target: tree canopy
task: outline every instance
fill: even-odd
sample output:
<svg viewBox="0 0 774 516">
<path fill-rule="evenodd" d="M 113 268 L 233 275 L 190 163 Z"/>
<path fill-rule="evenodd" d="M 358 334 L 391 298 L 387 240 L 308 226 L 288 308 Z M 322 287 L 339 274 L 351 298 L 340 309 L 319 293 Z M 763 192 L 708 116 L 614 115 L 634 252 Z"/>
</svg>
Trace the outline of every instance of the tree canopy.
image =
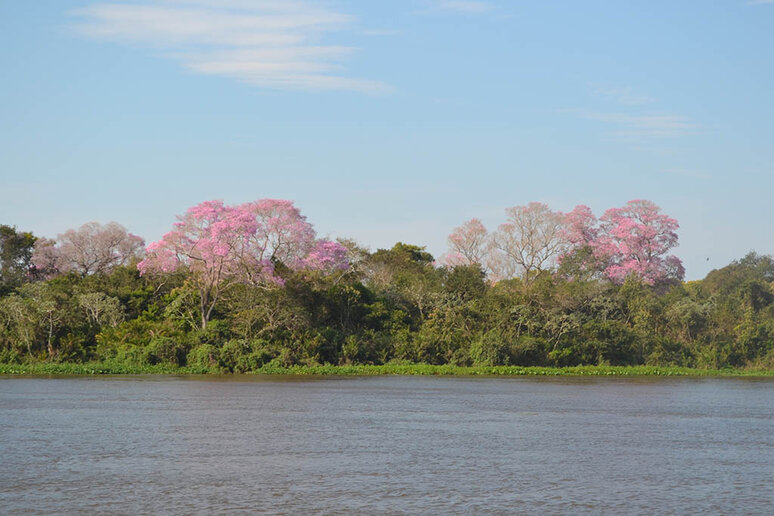
<svg viewBox="0 0 774 516">
<path fill-rule="evenodd" d="M 211 371 L 248 371 L 274 365 L 419 363 L 469 365 L 672 365 L 715 368 L 729 367 L 774 368 L 774 258 L 751 253 L 697 281 L 684 282 L 681 263 L 669 253 L 677 244 L 677 223 L 648 201 L 632 201 L 597 218 L 585 205 L 563 214 L 536 203 L 507 210 L 506 221 L 491 233 L 475 218 L 449 235 L 450 251 L 439 263 L 423 246 L 405 242 L 371 251 L 350 240 L 333 241 L 317 238 L 313 227 L 291 201 L 265 199 L 233 206 L 215 200 L 197 204 L 178 217 L 169 232 L 143 250 L 137 247 L 138 238 L 119 225 L 91 223 L 48 240 L 1 225 L 0 362 L 60 362 L 107 361 L 134 366 L 162 363 Z"/>
</svg>

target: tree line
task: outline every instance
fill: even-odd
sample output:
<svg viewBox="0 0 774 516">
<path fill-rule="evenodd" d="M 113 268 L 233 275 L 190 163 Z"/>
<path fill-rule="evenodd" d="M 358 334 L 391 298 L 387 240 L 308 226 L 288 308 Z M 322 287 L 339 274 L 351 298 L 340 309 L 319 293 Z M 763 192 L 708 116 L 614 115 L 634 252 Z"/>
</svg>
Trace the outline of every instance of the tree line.
<svg viewBox="0 0 774 516">
<path fill-rule="evenodd" d="M 137 366 L 162 363 L 234 372 L 254 371 L 265 365 L 421 363 L 467 365 L 672 365 L 708 368 L 741 367 L 774 368 L 774 258 L 753 253 L 709 273 L 703 280 L 684 282 L 682 263 L 669 252 L 677 245 L 677 223 L 650 201 L 636 200 L 596 216 L 584 205 L 562 214 L 539 202 L 507 209 L 505 221 L 491 232 L 476 218 L 464 223 L 449 235 L 449 251 L 437 260 L 421 246 L 398 242 L 390 249 L 367 250 L 353 241 L 319 239 L 313 227 L 291 201 L 264 199 L 231 207 L 218 200 L 200 203 L 178 217 L 161 240 L 148 244 L 116 223 L 89 223 L 49 239 L 0 224 L 0 363 L 113 361 Z"/>
</svg>

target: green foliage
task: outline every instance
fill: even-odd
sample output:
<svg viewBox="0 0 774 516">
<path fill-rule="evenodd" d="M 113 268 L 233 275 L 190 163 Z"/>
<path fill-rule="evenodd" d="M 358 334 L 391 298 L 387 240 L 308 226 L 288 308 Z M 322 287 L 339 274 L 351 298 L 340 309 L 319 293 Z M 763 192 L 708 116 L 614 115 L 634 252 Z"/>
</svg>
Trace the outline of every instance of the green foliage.
<svg viewBox="0 0 774 516">
<path fill-rule="evenodd" d="M 0 224 L 0 296 L 9 293 L 23 284 L 34 271 L 31 265 L 32 253 L 36 239 L 30 232 L 20 232 L 11 226 Z"/>
<path fill-rule="evenodd" d="M 510 344 L 507 340 L 504 335 L 497 331 L 491 331 L 482 335 L 471 344 L 470 355 L 474 365 L 480 366 L 505 365 L 510 365 Z"/>
<path fill-rule="evenodd" d="M 473 265 L 463 265 L 455 267 L 448 271 L 443 283 L 444 293 L 452 298 L 462 301 L 469 301 L 473 299 L 480 299 L 487 292 L 486 275 L 480 265 L 475 264 Z"/>
<path fill-rule="evenodd" d="M 214 372 L 219 370 L 219 365 L 220 351 L 217 347 L 210 344 L 200 344 L 192 348 L 188 353 L 186 359 L 186 365 L 200 369 Z"/>
<path fill-rule="evenodd" d="M 358 371 L 361 366 L 381 367 L 376 374 L 444 374 L 448 371 L 471 371 L 463 374 L 522 374 L 523 367 L 566 368 L 597 366 L 618 375 L 617 366 L 647 366 L 662 371 L 677 368 L 771 368 L 774 361 L 774 259 L 753 254 L 709 274 L 705 280 L 653 287 L 631 278 L 619 286 L 591 274 L 582 275 L 565 262 L 556 275 L 544 272 L 533 275 L 528 282 L 516 279 L 490 284 L 479 266 L 435 268 L 432 256 L 421 247 L 399 243 L 390 249 L 370 253 L 350 243 L 356 266 L 346 272 L 326 275 L 318 271 L 294 271 L 276 264 L 285 286 L 233 285 L 222 292 L 222 301 L 203 330 L 197 294 L 185 270 L 150 280 L 138 275 L 135 267 L 116 267 L 104 274 L 64 275 L 44 281 L 26 277 L 0 293 L 0 363 L 32 371 L 67 371 L 65 364 L 92 364 L 86 369 L 73 367 L 72 371 L 196 371 L 201 372 Z"/>
</svg>

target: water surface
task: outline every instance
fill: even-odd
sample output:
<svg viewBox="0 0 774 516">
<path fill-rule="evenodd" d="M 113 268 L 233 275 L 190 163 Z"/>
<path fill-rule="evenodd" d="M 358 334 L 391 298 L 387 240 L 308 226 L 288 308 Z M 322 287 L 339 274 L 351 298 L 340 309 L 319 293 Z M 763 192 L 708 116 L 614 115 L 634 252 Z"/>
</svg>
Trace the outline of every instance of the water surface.
<svg viewBox="0 0 774 516">
<path fill-rule="evenodd" d="M 585 379 L 388 377 L 314 378 L 236 377 L 83 377 L 60 379 L 0 378 L 0 506 L 6 514 L 139 513 L 189 514 L 276 513 L 370 514 L 509 513 L 723 513 L 770 514 L 774 505 L 774 384 L 771 379 Z"/>
</svg>

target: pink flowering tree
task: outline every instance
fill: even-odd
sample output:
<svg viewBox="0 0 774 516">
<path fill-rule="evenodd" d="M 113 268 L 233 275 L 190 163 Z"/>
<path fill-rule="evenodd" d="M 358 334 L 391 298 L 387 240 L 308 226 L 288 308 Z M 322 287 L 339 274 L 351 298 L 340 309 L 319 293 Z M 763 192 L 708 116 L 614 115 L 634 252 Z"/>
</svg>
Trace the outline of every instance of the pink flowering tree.
<svg viewBox="0 0 774 516">
<path fill-rule="evenodd" d="M 164 235 L 161 240 L 151 243 L 146 250 L 147 257 L 137 265 L 141 274 L 156 273 L 169 273 L 183 267 L 189 271 L 199 295 L 202 328 L 205 328 L 224 288 L 238 277 L 242 269 L 242 265 L 237 258 L 241 243 L 246 236 L 255 233 L 256 224 L 254 219 L 240 210 L 224 205 L 222 201 L 206 201 L 191 208 L 183 215 L 179 217 L 172 230 Z"/>
<path fill-rule="evenodd" d="M 567 244 L 565 251 L 557 258 L 560 266 L 559 273 L 565 277 L 578 278 L 604 277 L 603 271 L 605 266 L 596 252 L 595 245 L 600 233 L 598 225 L 599 221 L 588 206 L 580 205 L 564 215 L 564 223 L 561 233 Z"/>
<path fill-rule="evenodd" d="M 207 201 L 193 207 L 179 217 L 172 230 L 146 248 L 147 258 L 137 265 L 142 274 L 172 272 L 182 267 L 187 269 L 198 290 L 201 314 L 201 327 L 205 328 L 220 297 L 231 284 L 240 283 L 267 288 L 285 285 L 284 281 L 277 273 L 275 266 L 280 263 L 293 270 L 308 268 L 323 270 L 347 269 L 346 248 L 337 243 L 316 239 L 314 229 L 293 205 L 291 201 L 266 199 L 235 206 L 227 206 L 221 201 Z"/>
<path fill-rule="evenodd" d="M 306 256 L 301 260 L 300 264 L 303 268 L 331 273 L 337 271 L 343 271 L 349 269 L 349 249 L 338 242 L 326 240 L 317 240 L 312 248 Z"/>
<path fill-rule="evenodd" d="M 599 232 L 597 225 L 598 221 L 596 217 L 588 206 L 582 205 L 578 205 L 571 212 L 564 214 L 564 224 L 562 234 L 569 244 L 573 246 L 585 246 L 590 244 L 597 239 Z"/>
<path fill-rule="evenodd" d="M 56 240 L 42 238 L 36 242 L 32 261 L 36 269 L 46 277 L 62 273 L 75 272 L 82 275 L 105 273 L 120 265 L 126 265 L 142 257 L 144 243 L 143 239 L 128 232 L 125 227 L 115 222 L 102 225 L 96 222 L 89 222 L 76 229 L 71 229 L 57 236 Z"/>
<path fill-rule="evenodd" d="M 631 200 L 624 207 L 608 209 L 598 221 L 587 206 L 578 206 L 566 216 L 563 234 L 571 244 L 571 250 L 563 256 L 562 261 L 575 255 L 577 265 L 587 270 L 599 269 L 605 277 L 616 283 L 623 283 L 628 276 L 635 275 L 647 284 L 655 284 L 673 280 L 681 280 L 685 273 L 681 262 L 676 256 L 666 254 L 678 244 L 677 230 L 679 226 L 676 220 L 660 213 L 660 208 L 649 200 Z"/>
<path fill-rule="evenodd" d="M 681 280 L 684 275 L 684 269 L 680 260 L 676 256 L 666 254 L 678 244 L 677 230 L 680 226 L 675 219 L 660 213 L 660 208 L 649 200 L 631 200 L 624 207 L 608 209 L 600 219 L 600 232 L 593 244 L 596 255 L 607 260 L 606 276 L 616 283 L 621 283 L 630 275 L 635 275 L 648 284 L 662 283 L 669 280 Z"/>
</svg>

